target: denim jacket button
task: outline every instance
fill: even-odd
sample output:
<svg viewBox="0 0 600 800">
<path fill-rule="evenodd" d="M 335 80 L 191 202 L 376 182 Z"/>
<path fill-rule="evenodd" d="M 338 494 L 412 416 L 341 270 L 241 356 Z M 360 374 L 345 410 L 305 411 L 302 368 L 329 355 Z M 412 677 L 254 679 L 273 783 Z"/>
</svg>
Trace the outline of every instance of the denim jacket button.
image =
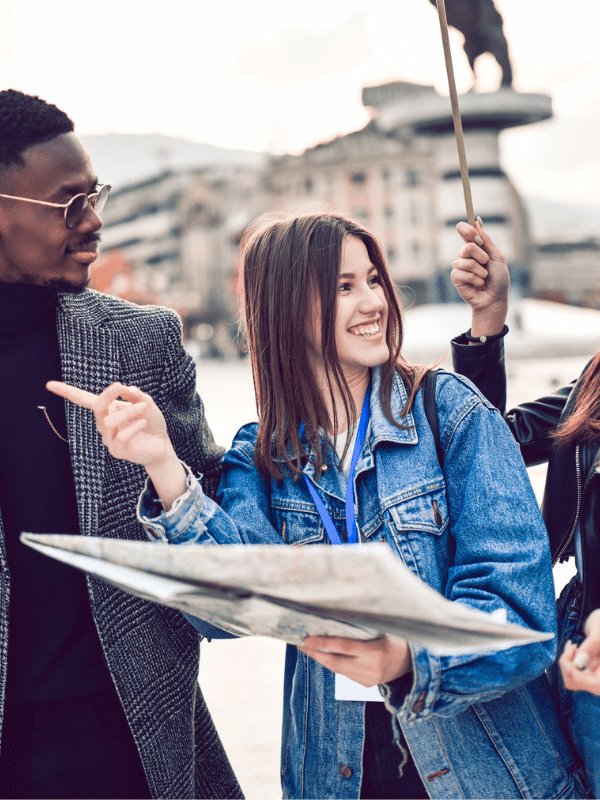
<svg viewBox="0 0 600 800">
<path fill-rule="evenodd" d="M 425 704 L 425 690 L 419 696 L 417 700 L 414 704 L 412 708 L 413 713 L 418 714 L 423 711 Z"/>
<path fill-rule="evenodd" d="M 427 781 L 432 781 L 439 777 L 443 776 L 449 772 L 449 769 L 445 768 L 431 774 L 431 775 L 427 776 Z"/>
<path fill-rule="evenodd" d="M 342 777 L 346 778 L 350 778 L 352 776 L 353 772 L 353 771 L 350 767 L 346 766 L 342 766 L 339 771 Z"/>
</svg>

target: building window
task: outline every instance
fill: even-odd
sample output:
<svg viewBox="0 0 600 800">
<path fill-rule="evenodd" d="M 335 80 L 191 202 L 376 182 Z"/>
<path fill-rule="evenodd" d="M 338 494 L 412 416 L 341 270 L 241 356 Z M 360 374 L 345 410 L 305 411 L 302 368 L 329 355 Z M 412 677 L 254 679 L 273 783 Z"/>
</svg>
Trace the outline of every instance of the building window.
<svg viewBox="0 0 600 800">
<path fill-rule="evenodd" d="M 406 182 L 406 186 L 411 187 L 415 187 L 421 185 L 421 179 L 420 175 L 416 170 L 412 169 L 407 169 L 405 177 Z"/>
<path fill-rule="evenodd" d="M 394 209 L 393 207 L 388 205 L 384 209 L 384 214 L 387 219 L 390 219 L 394 217 Z"/>
<path fill-rule="evenodd" d="M 392 246 L 388 246 L 386 249 L 386 257 L 389 262 L 395 260 L 396 256 L 396 249 Z"/>
<path fill-rule="evenodd" d="M 495 225 L 505 225 L 510 223 L 509 218 L 503 215 L 486 215 L 486 226 Z M 458 222 L 464 221 L 464 217 L 460 218 L 454 218 L 446 220 L 444 224 L 448 227 L 454 228 Z"/>
<path fill-rule="evenodd" d="M 368 213 L 366 209 L 362 208 L 354 208 L 352 212 L 352 216 L 359 222 L 366 223 L 368 219 Z"/>
<path fill-rule="evenodd" d="M 179 259 L 179 254 L 174 251 L 162 252 L 164 253 L 157 254 L 146 259 L 146 264 L 153 266 L 166 262 L 175 262 Z"/>
<path fill-rule="evenodd" d="M 350 175 L 350 179 L 353 184 L 357 186 L 363 186 L 366 182 L 366 172 L 355 172 Z"/>
<path fill-rule="evenodd" d="M 140 238 L 131 238 L 131 239 L 124 241 L 110 249 L 112 250 L 125 249 L 140 244 L 143 240 Z"/>
<path fill-rule="evenodd" d="M 304 183 L 304 187 L 305 191 L 307 194 L 311 194 L 314 186 L 313 181 L 311 178 L 306 178 Z"/>
<path fill-rule="evenodd" d="M 498 167 L 475 167 L 468 170 L 470 178 L 482 177 L 505 178 L 506 174 L 503 170 Z M 442 179 L 446 181 L 451 180 L 460 180 L 462 176 L 460 170 L 452 170 L 444 173 L 443 172 Z"/>
</svg>

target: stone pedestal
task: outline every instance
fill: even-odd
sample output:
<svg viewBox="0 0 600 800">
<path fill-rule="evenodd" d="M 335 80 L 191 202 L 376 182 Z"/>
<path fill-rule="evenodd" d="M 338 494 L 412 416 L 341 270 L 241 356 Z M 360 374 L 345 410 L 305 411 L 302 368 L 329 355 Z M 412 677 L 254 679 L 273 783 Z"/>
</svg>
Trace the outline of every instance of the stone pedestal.
<svg viewBox="0 0 600 800">
<path fill-rule="evenodd" d="M 500 162 L 498 138 L 503 129 L 544 121 L 552 116 L 552 99 L 546 95 L 518 93 L 508 87 L 493 93 L 469 93 L 458 97 L 461 114 L 475 215 L 481 216 L 487 231 L 506 255 L 516 288 L 526 289 L 533 251 L 526 211 L 519 195 Z M 467 219 L 452 117 L 450 98 L 431 91 L 431 87 L 423 87 L 423 93 L 394 99 L 379 106 L 376 121 L 377 126 L 388 133 L 405 138 L 427 138 L 433 158 L 433 198 L 434 229 L 437 237 L 438 299 L 454 298 L 448 288 L 448 275 L 459 246 L 455 228 L 456 222 Z"/>
</svg>

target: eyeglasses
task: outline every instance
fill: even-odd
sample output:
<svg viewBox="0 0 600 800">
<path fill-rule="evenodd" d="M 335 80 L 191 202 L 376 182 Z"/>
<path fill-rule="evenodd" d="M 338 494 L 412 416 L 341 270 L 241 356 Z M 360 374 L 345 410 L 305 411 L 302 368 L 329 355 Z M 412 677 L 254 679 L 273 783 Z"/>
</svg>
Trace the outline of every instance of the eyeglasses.
<svg viewBox="0 0 600 800">
<path fill-rule="evenodd" d="M 99 214 L 103 209 L 106 204 L 111 185 L 105 183 L 96 191 L 88 194 L 82 193 L 75 195 L 66 204 L 61 204 L 10 195 L 4 194 L 0 194 L 0 198 L 14 199 L 41 205 L 58 208 L 64 208 L 64 216 L 66 227 L 71 229 L 80 224 L 84 217 L 89 205 Z"/>
</svg>

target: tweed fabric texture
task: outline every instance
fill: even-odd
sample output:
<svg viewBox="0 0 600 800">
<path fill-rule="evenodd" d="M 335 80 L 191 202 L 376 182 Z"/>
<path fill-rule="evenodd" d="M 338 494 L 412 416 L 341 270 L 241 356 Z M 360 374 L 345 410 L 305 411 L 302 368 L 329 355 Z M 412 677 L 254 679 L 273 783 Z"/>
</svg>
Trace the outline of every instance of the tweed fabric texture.
<svg viewBox="0 0 600 800">
<path fill-rule="evenodd" d="M 179 612 L 131 596 L 90 575 L 87 579 L 91 607 L 103 651 L 141 756 L 153 798 L 216 798 L 243 797 L 228 761 L 198 685 L 200 638 Z M 97 394 L 114 381 L 135 385 L 151 395 L 164 414 L 176 452 L 201 478 L 206 492 L 214 497 L 219 478 L 222 450 L 213 441 L 196 388 L 195 365 L 183 348 L 180 319 L 173 311 L 157 307 L 141 307 L 88 289 L 79 295 L 59 294 L 57 321 L 63 380 Z M 102 443 L 91 411 L 66 403 L 67 427 L 81 534 L 139 540 L 148 538 L 136 519 L 136 502 L 145 481 L 145 471 L 141 467 L 112 458 Z M 7 661 L 8 611 L 10 584 L 3 533 L 0 528 L 0 687 L 3 704 Z"/>
</svg>

